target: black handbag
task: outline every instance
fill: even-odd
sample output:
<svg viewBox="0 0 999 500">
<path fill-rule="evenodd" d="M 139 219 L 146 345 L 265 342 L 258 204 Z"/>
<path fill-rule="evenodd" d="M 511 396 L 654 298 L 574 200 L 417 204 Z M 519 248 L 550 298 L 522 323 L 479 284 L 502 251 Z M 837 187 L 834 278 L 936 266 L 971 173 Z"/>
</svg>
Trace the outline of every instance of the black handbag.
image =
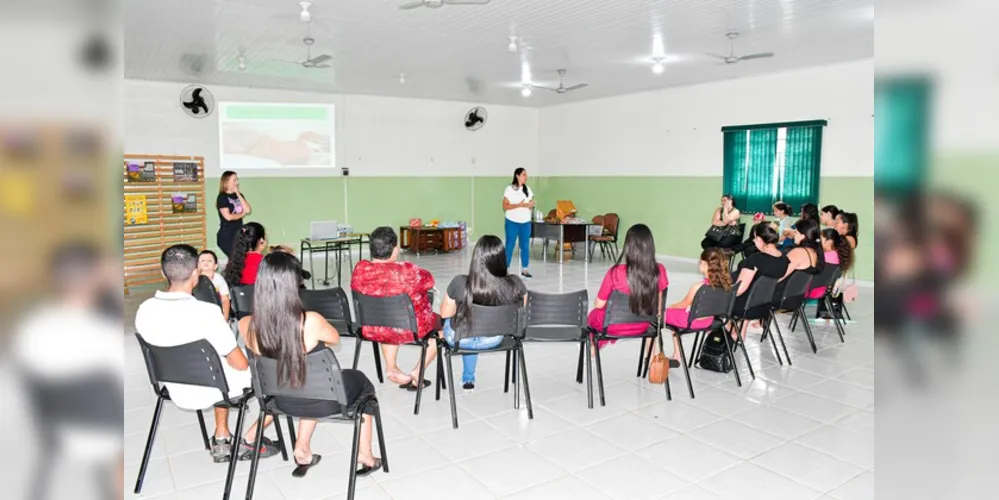
<svg viewBox="0 0 999 500">
<path fill-rule="evenodd" d="M 733 369 L 731 354 L 727 351 L 727 345 L 724 336 L 726 333 L 721 330 L 716 330 L 709 333 L 704 341 L 697 363 L 698 367 L 708 370 L 723 373 L 727 373 Z"/>
</svg>

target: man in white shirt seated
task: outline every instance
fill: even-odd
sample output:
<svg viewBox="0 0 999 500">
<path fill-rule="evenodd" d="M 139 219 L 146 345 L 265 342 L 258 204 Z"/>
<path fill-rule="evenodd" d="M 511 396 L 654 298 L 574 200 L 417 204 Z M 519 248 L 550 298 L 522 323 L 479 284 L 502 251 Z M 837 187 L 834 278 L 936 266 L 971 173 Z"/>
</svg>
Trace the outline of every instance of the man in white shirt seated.
<svg viewBox="0 0 999 500">
<path fill-rule="evenodd" d="M 194 247 L 187 245 L 175 245 L 166 249 L 161 256 L 161 269 L 169 284 L 168 291 L 157 291 L 155 296 L 142 303 L 136 313 L 136 331 L 151 345 L 165 347 L 177 346 L 205 339 L 214 347 L 222 361 L 223 370 L 229 389 L 230 399 L 240 396 L 244 389 L 253 386 L 246 356 L 238 346 L 231 330 L 216 305 L 197 300 L 192 294 L 200 275 L 198 268 L 198 254 Z M 196 410 L 211 407 L 222 399 L 218 389 L 183 384 L 165 383 L 172 400 L 181 409 Z M 228 424 L 229 408 L 214 408 L 216 427 L 212 443 L 211 454 L 215 463 L 228 462 L 233 444 Z M 239 444 L 238 460 L 248 460 L 252 455 L 256 426 L 254 422 Z M 273 456 L 280 451 L 266 436 L 261 444 L 261 458 Z"/>
</svg>

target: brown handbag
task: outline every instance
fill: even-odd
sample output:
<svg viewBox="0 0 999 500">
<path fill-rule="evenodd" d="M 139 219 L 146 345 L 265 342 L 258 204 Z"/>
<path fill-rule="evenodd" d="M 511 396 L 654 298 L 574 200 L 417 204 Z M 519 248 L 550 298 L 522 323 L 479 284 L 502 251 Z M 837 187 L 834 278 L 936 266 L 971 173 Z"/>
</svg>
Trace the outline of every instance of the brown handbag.
<svg viewBox="0 0 999 500">
<path fill-rule="evenodd" d="M 649 373 L 648 378 L 650 383 L 655 384 L 664 384 L 668 378 L 669 370 L 669 359 L 661 352 L 654 355 L 651 359 L 649 365 Z"/>
</svg>

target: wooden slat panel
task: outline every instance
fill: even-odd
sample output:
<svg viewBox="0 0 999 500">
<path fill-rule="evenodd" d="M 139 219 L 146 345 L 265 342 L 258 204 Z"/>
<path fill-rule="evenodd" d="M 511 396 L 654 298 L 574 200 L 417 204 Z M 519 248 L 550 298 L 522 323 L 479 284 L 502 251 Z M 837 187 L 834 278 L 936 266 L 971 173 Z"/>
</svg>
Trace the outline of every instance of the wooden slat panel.
<svg viewBox="0 0 999 500">
<path fill-rule="evenodd" d="M 159 261 L 162 250 L 172 244 L 185 243 L 200 248 L 206 247 L 207 209 L 205 195 L 204 158 L 196 156 L 141 154 L 126 154 L 123 158 L 123 190 L 126 195 L 146 195 L 148 223 L 143 225 L 124 226 L 124 273 L 126 294 L 129 287 L 145 284 L 163 283 Z M 152 161 L 155 165 L 156 181 L 147 183 L 128 182 L 127 165 L 131 163 L 142 164 Z M 199 211 L 187 213 L 173 213 L 172 208 L 172 197 L 173 193 L 184 193 L 196 195 Z M 187 162 L 196 164 L 198 169 L 198 180 L 193 182 L 173 182 L 173 162 Z"/>
</svg>

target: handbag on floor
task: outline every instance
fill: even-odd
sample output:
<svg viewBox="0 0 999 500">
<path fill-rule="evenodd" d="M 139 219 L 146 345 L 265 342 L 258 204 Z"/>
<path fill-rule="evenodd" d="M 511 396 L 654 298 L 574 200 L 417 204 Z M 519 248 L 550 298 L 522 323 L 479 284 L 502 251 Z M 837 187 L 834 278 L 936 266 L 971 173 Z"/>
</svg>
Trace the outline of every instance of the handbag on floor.
<svg viewBox="0 0 999 500">
<path fill-rule="evenodd" d="M 727 350 L 727 345 L 724 335 L 728 334 L 721 330 L 716 330 L 709 333 L 704 341 L 697 363 L 700 368 L 722 373 L 728 373 L 733 368 L 730 354 Z"/>
<path fill-rule="evenodd" d="M 654 355 L 649 362 L 649 373 L 648 378 L 650 383 L 659 385 L 665 383 L 668 377 L 669 371 L 669 359 L 661 352 Z"/>
</svg>

